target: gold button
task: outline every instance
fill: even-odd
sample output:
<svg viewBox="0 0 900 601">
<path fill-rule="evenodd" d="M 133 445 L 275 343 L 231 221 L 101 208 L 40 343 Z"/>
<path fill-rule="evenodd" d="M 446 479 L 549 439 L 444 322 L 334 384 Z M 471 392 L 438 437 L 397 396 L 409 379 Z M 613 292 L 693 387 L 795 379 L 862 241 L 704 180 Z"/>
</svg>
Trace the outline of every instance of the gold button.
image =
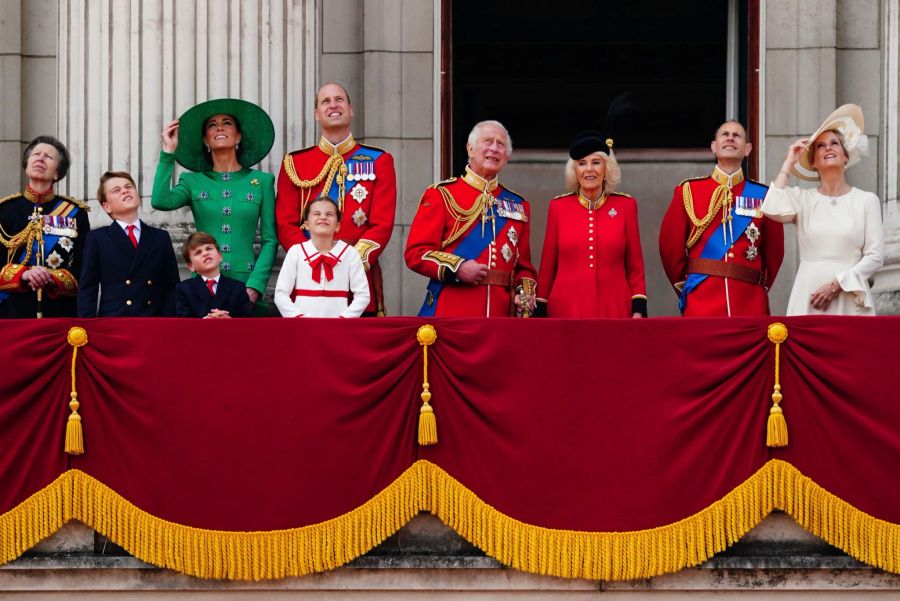
<svg viewBox="0 0 900 601">
<path fill-rule="evenodd" d="M 728 258 L 734 258 L 734 253 L 730 252 L 728 254 Z"/>
<path fill-rule="evenodd" d="M 131 285 L 131 283 L 132 283 L 130 279 L 127 279 L 125 282 L 126 285 Z"/>
<path fill-rule="evenodd" d="M 590 254 L 589 259 L 593 260 L 595 258 L 593 257 L 595 256 L 591 255 Z"/>
<path fill-rule="evenodd" d="M 147 280 L 147 284 L 148 286 L 152 286 L 152 280 Z"/>
<path fill-rule="evenodd" d="M 132 304 L 132 300 L 128 299 L 130 300 L 126 300 L 126 305 L 131 306 Z"/>
<path fill-rule="evenodd" d="M 491 267 L 496 267 L 496 262 L 494 261 L 491 262 Z"/>
<path fill-rule="evenodd" d="M 591 264 L 588 266 L 592 269 L 595 267 L 593 266 L 595 265 Z"/>
<path fill-rule="evenodd" d="M 147 305 L 151 305 L 152 304 L 152 300 L 148 300 L 147 303 Z"/>
<path fill-rule="evenodd" d="M 593 246 L 589 246 L 589 250 L 594 250 L 594 247 Z"/>
</svg>

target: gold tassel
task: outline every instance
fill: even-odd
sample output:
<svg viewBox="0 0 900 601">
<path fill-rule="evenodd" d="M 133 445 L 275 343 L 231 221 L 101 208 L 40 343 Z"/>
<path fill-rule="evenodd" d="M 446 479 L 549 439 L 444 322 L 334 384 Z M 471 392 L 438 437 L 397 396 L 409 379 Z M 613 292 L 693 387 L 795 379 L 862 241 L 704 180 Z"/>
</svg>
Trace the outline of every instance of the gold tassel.
<svg viewBox="0 0 900 601">
<path fill-rule="evenodd" d="M 73 348 L 71 367 L 71 388 L 69 406 L 71 410 L 66 427 L 64 450 L 67 454 L 79 455 L 84 453 L 82 418 L 78 413 L 80 405 L 76 388 L 76 361 L 78 348 L 87 344 L 88 340 L 85 328 L 75 326 L 69 329 L 67 336 L 67 341 Z"/>
<path fill-rule="evenodd" d="M 784 447 L 788 445 L 788 431 L 785 417 L 780 404 L 783 397 L 780 384 L 780 345 L 788 338 L 788 330 L 784 324 L 777 322 L 768 326 L 768 339 L 775 344 L 775 382 L 772 397 L 773 405 L 770 410 L 767 423 L 767 433 L 766 446 L 771 447 Z"/>
<path fill-rule="evenodd" d="M 436 419 L 434 411 L 430 404 L 431 396 L 428 380 L 428 347 L 436 341 L 437 337 L 435 328 L 430 323 L 420 327 L 417 332 L 417 339 L 423 350 L 423 390 L 420 396 L 423 402 L 420 411 L 418 427 L 418 444 L 422 446 L 435 445 L 438 441 Z"/>
</svg>

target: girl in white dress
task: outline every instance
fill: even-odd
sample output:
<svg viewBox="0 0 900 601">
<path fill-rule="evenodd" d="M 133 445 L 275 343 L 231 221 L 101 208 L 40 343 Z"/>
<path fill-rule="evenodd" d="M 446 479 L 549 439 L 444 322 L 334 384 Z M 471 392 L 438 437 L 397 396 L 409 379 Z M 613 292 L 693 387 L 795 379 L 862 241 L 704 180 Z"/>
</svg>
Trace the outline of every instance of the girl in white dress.
<svg viewBox="0 0 900 601">
<path fill-rule="evenodd" d="M 274 299 L 282 317 L 360 317 L 369 303 L 370 293 L 364 267 L 356 249 L 342 241 L 334 241 L 334 234 L 339 231 L 341 215 L 336 203 L 330 197 L 320 197 L 307 204 L 304 211 L 302 227 L 310 233 L 310 239 L 289 249 L 278 276 Z"/>
<path fill-rule="evenodd" d="M 787 308 L 787 315 L 825 314 L 840 315 L 875 315 L 875 310 L 868 280 L 883 264 L 884 236 L 881 215 L 881 203 L 876 195 L 850 186 L 845 179 L 845 168 L 858 162 L 867 147 L 867 137 L 862 134 L 864 122 L 860 106 L 844 105 L 832 113 L 812 136 L 798 140 L 789 147 L 783 166 L 768 191 L 762 209 L 764 214 L 776 221 L 796 223 L 799 246 L 800 263 Z M 790 172 L 804 180 L 819 181 L 817 188 L 787 187 Z"/>
</svg>

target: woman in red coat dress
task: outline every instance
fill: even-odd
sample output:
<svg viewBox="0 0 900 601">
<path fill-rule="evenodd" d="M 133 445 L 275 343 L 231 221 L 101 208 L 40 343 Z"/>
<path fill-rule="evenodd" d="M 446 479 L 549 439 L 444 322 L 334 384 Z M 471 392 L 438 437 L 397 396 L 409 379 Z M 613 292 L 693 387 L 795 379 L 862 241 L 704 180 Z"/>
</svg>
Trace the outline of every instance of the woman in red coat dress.
<svg viewBox="0 0 900 601">
<path fill-rule="evenodd" d="M 621 179 L 620 169 L 611 148 L 612 142 L 597 131 L 585 131 L 576 136 L 569 149 L 570 158 L 566 166 L 566 186 L 570 193 L 551 200 L 537 286 L 538 303 L 544 306 L 548 317 L 589 318 L 623 318 L 647 316 L 647 301 L 643 259 L 640 243 L 636 201 L 628 195 L 613 191 Z"/>
</svg>

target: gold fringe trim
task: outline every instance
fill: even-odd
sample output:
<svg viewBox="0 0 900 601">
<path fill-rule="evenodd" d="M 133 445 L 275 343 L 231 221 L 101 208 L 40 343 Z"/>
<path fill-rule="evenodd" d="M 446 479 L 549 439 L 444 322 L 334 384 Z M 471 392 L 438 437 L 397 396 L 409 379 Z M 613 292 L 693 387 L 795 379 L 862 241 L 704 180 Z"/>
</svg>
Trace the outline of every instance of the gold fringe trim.
<svg viewBox="0 0 900 601">
<path fill-rule="evenodd" d="M 863 562 L 894 573 L 900 573 L 900 525 L 877 519 L 829 493 L 787 462 L 771 459 L 752 476 L 717 502 L 689 517 L 674 523 L 647 530 L 620 532 L 591 532 L 550 529 L 526 524 L 497 511 L 436 465 L 432 465 L 429 471 L 431 511 L 452 529 L 502 563 L 523 571 L 550 576 L 599 580 L 628 580 L 650 578 L 700 564 L 737 541 L 775 509 L 783 510 L 804 528 Z"/>
<path fill-rule="evenodd" d="M 0 515 L 0 566 L 15 559 L 61 528 L 66 522 L 74 518 L 72 511 L 73 472 L 67 470 L 54 481 L 6 513 Z"/>
<path fill-rule="evenodd" d="M 72 519 L 80 520 L 116 542 L 136 557 L 151 564 L 204 578 L 255 580 L 297 576 L 333 569 L 362 555 L 402 527 L 419 511 L 430 511 L 459 534 L 501 562 L 519 570 L 558 577 L 603 580 L 625 580 L 654 577 L 699 564 L 737 541 L 776 508 L 784 511 L 804 528 L 863 562 L 893 573 L 900 573 L 900 526 L 871 516 L 831 494 L 788 463 L 773 459 L 723 498 L 695 514 L 677 522 L 647 530 L 624 532 L 590 532 L 551 529 L 526 524 L 496 511 L 437 465 L 420 459 L 371 500 L 344 515 L 317 524 L 286 530 L 247 532 L 205 530 L 172 523 L 146 513 L 91 476 L 77 470 L 71 470 L 0 518 L 0 563 L 11 561 Z"/>
</svg>

